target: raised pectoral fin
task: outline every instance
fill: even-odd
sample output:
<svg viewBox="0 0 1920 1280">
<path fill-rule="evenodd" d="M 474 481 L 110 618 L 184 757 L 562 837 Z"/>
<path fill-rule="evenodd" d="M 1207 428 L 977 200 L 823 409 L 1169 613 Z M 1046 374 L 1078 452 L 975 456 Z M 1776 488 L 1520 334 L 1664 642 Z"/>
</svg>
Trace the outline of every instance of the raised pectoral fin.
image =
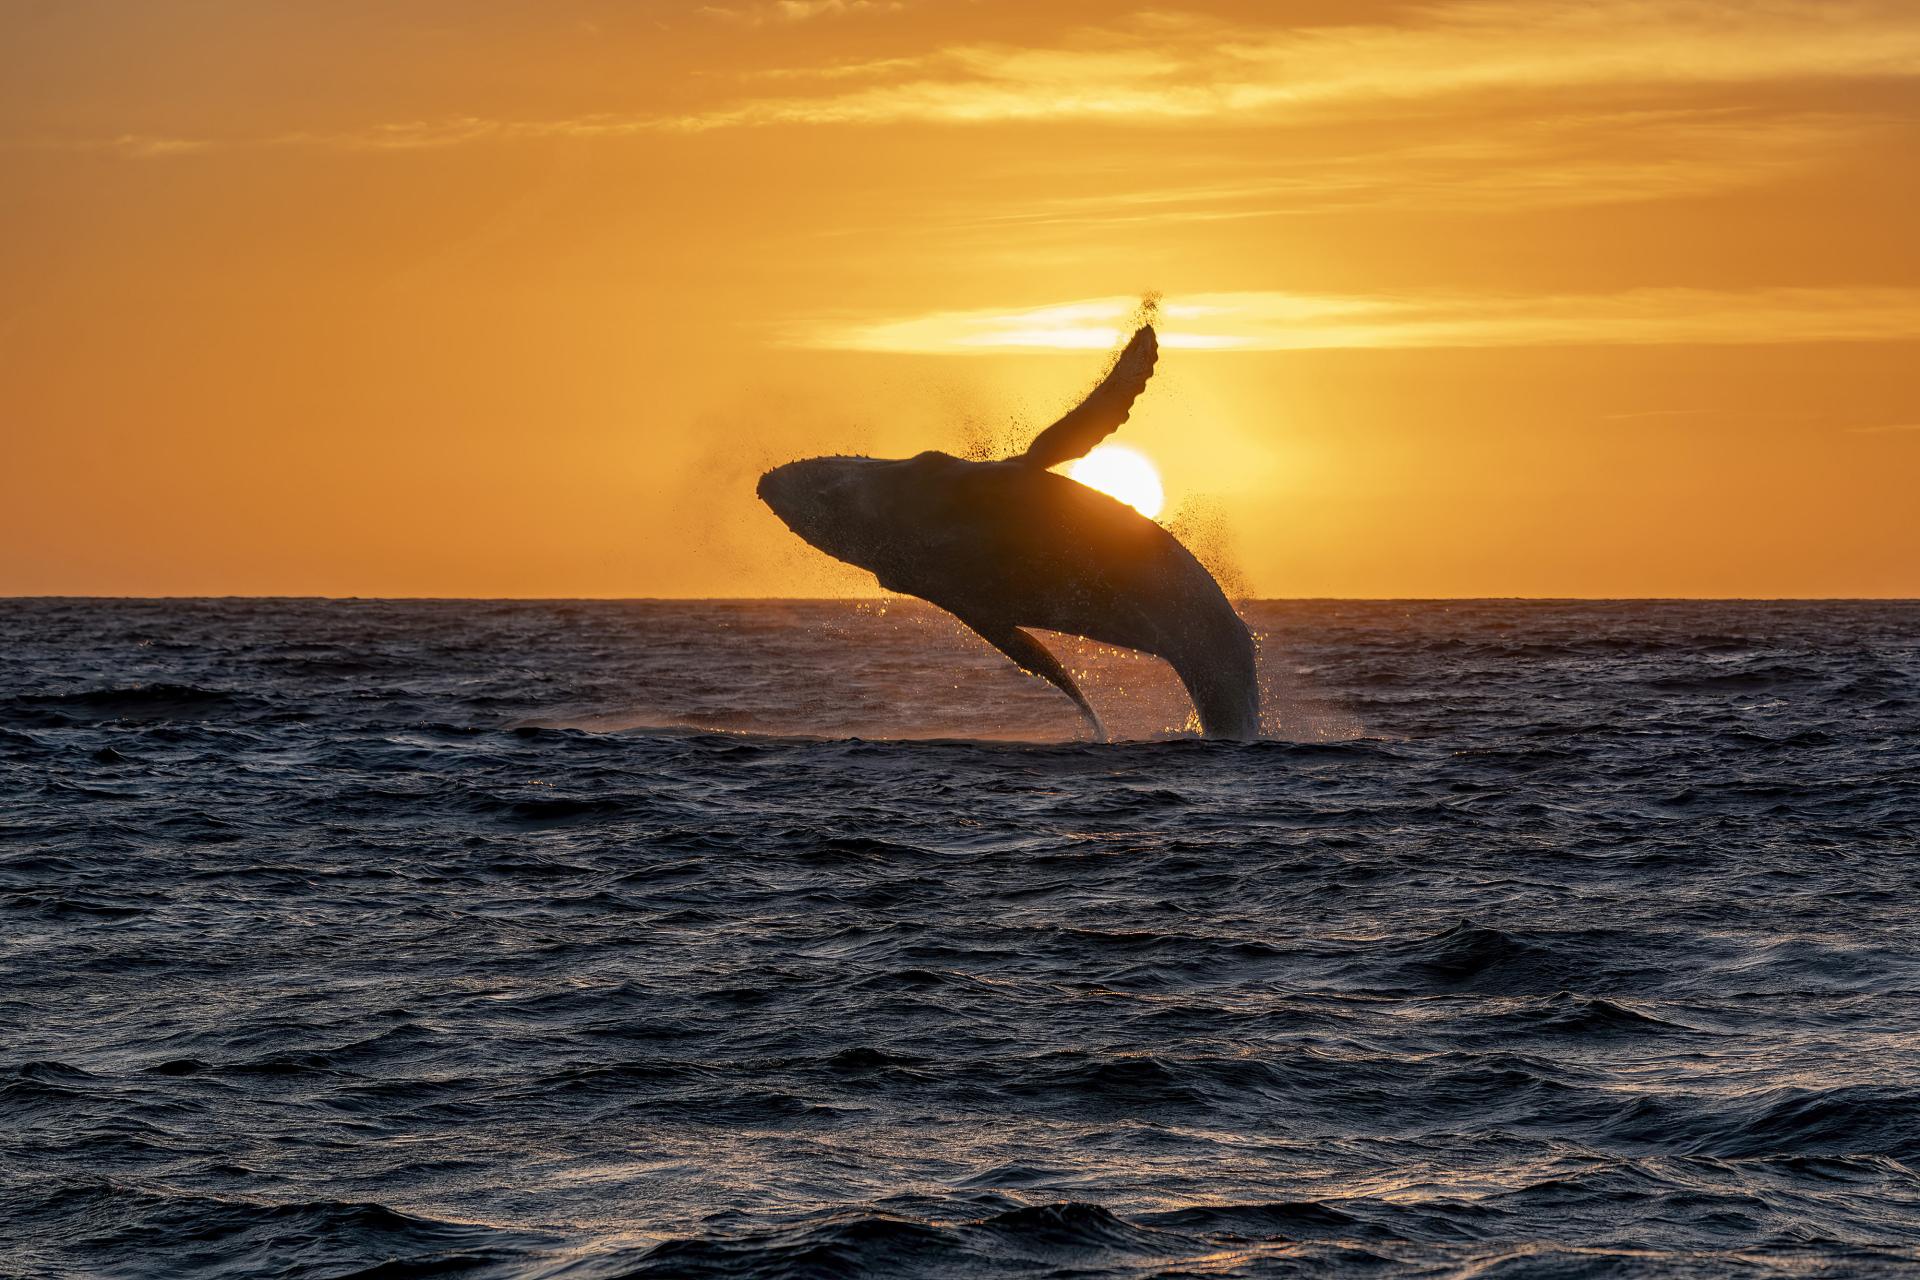
<svg viewBox="0 0 1920 1280">
<path fill-rule="evenodd" d="M 1084 455 L 1127 420 L 1132 406 L 1151 376 L 1157 356 L 1157 340 L 1151 325 L 1144 325 L 1137 330 L 1104 380 L 1077 406 L 1041 433 L 1020 458 L 1044 469 Z"/>
<path fill-rule="evenodd" d="M 962 617 L 964 622 L 1024 670 L 1048 681 L 1069 697 L 1080 710 L 1091 728 L 1096 742 L 1104 742 L 1108 739 L 1097 714 L 1071 677 L 1049 650 L 1025 631 L 1010 625 L 980 621 Z"/>
</svg>

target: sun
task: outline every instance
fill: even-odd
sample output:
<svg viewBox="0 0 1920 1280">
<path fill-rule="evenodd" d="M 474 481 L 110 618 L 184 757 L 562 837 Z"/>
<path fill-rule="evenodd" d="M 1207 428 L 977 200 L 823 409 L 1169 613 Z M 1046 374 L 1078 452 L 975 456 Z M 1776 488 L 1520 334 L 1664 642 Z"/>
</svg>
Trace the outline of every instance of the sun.
<svg viewBox="0 0 1920 1280">
<path fill-rule="evenodd" d="M 1148 518 L 1156 517 L 1164 505 L 1164 492 L 1161 480 L 1152 462 L 1143 453 L 1123 445 L 1106 444 L 1097 447 L 1067 467 L 1067 475 L 1075 481 L 1113 497 L 1135 509 Z"/>
</svg>

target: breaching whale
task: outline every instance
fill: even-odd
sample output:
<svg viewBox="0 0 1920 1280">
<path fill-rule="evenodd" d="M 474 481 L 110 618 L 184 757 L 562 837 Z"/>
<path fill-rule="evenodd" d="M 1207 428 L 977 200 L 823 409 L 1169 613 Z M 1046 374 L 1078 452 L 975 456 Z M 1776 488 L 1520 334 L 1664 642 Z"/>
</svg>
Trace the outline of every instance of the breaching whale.
<svg viewBox="0 0 1920 1280">
<path fill-rule="evenodd" d="M 1101 742 L 1106 736 L 1095 710 L 1057 659 L 1023 627 L 1063 632 L 1156 655 L 1170 663 L 1189 693 L 1206 736 L 1246 740 L 1259 736 L 1259 698 L 1252 637 L 1212 576 L 1172 534 L 1128 505 L 1048 469 L 1084 455 L 1125 421 L 1157 362 L 1157 340 L 1150 324 L 1135 331 L 1109 375 L 1077 406 L 1039 434 L 1022 454 L 997 461 L 968 461 L 934 450 L 903 459 L 832 456 L 790 462 L 762 475 L 757 494 L 793 532 L 818 549 L 875 574 L 882 588 L 919 597 L 953 614 L 1026 671 L 1049 681 L 1074 701 Z"/>
</svg>

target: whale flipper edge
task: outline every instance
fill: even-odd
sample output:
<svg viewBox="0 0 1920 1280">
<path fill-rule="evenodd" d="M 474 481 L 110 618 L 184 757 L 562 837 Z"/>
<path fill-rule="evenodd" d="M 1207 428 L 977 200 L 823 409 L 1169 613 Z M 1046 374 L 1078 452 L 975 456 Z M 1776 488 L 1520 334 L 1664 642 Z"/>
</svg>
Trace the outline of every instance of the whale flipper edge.
<svg viewBox="0 0 1920 1280">
<path fill-rule="evenodd" d="M 1018 460 L 1046 469 L 1083 456 L 1126 421 L 1132 406 L 1153 373 L 1157 357 L 1157 338 L 1151 325 L 1142 325 L 1133 335 L 1108 375 L 1074 408 L 1039 434 Z"/>
<path fill-rule="evenodd" d="M 1051 652 L 1027 632 L 1015 626 L 1001 622 L 977 620 L 961 616 L 962 621 L 1025 671 L 1048 681 L 1071 699 L 1089 724 L 1096 742 L 1106 743 L 1107 735 L 1097 713 L 1070 675 Z"/>
</svg>

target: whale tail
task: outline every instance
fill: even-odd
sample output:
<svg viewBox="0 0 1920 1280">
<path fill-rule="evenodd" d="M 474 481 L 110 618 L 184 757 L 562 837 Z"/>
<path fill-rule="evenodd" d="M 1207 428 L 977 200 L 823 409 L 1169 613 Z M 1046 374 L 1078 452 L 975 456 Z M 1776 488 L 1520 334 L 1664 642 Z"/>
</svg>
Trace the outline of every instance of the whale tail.
<svg viewBox="0 0 1920 1280">
<path fill-rule="evenodd" d="M 1207 633 L 1200 645 L 1164 654 L 1187 690 L 1206 738 L 1248 742 L 1260 738 L 1260 698 L 1255 647 L 1251 635 L 1243 622 L 1229 611 L 1230 617 L 1206 629 Z"/>
<path fill-rule="evenodd" d="M 1081 403 L 1039 434 L 1017 460 L 1044 469 L 1083 456 L 1128 419 L 1132 406 L 1150 379 L 1157 359 L 1157 339 L 1151 324 L 1142 325 L 1133 335 L 1109 373 Z"/>
</svg>

